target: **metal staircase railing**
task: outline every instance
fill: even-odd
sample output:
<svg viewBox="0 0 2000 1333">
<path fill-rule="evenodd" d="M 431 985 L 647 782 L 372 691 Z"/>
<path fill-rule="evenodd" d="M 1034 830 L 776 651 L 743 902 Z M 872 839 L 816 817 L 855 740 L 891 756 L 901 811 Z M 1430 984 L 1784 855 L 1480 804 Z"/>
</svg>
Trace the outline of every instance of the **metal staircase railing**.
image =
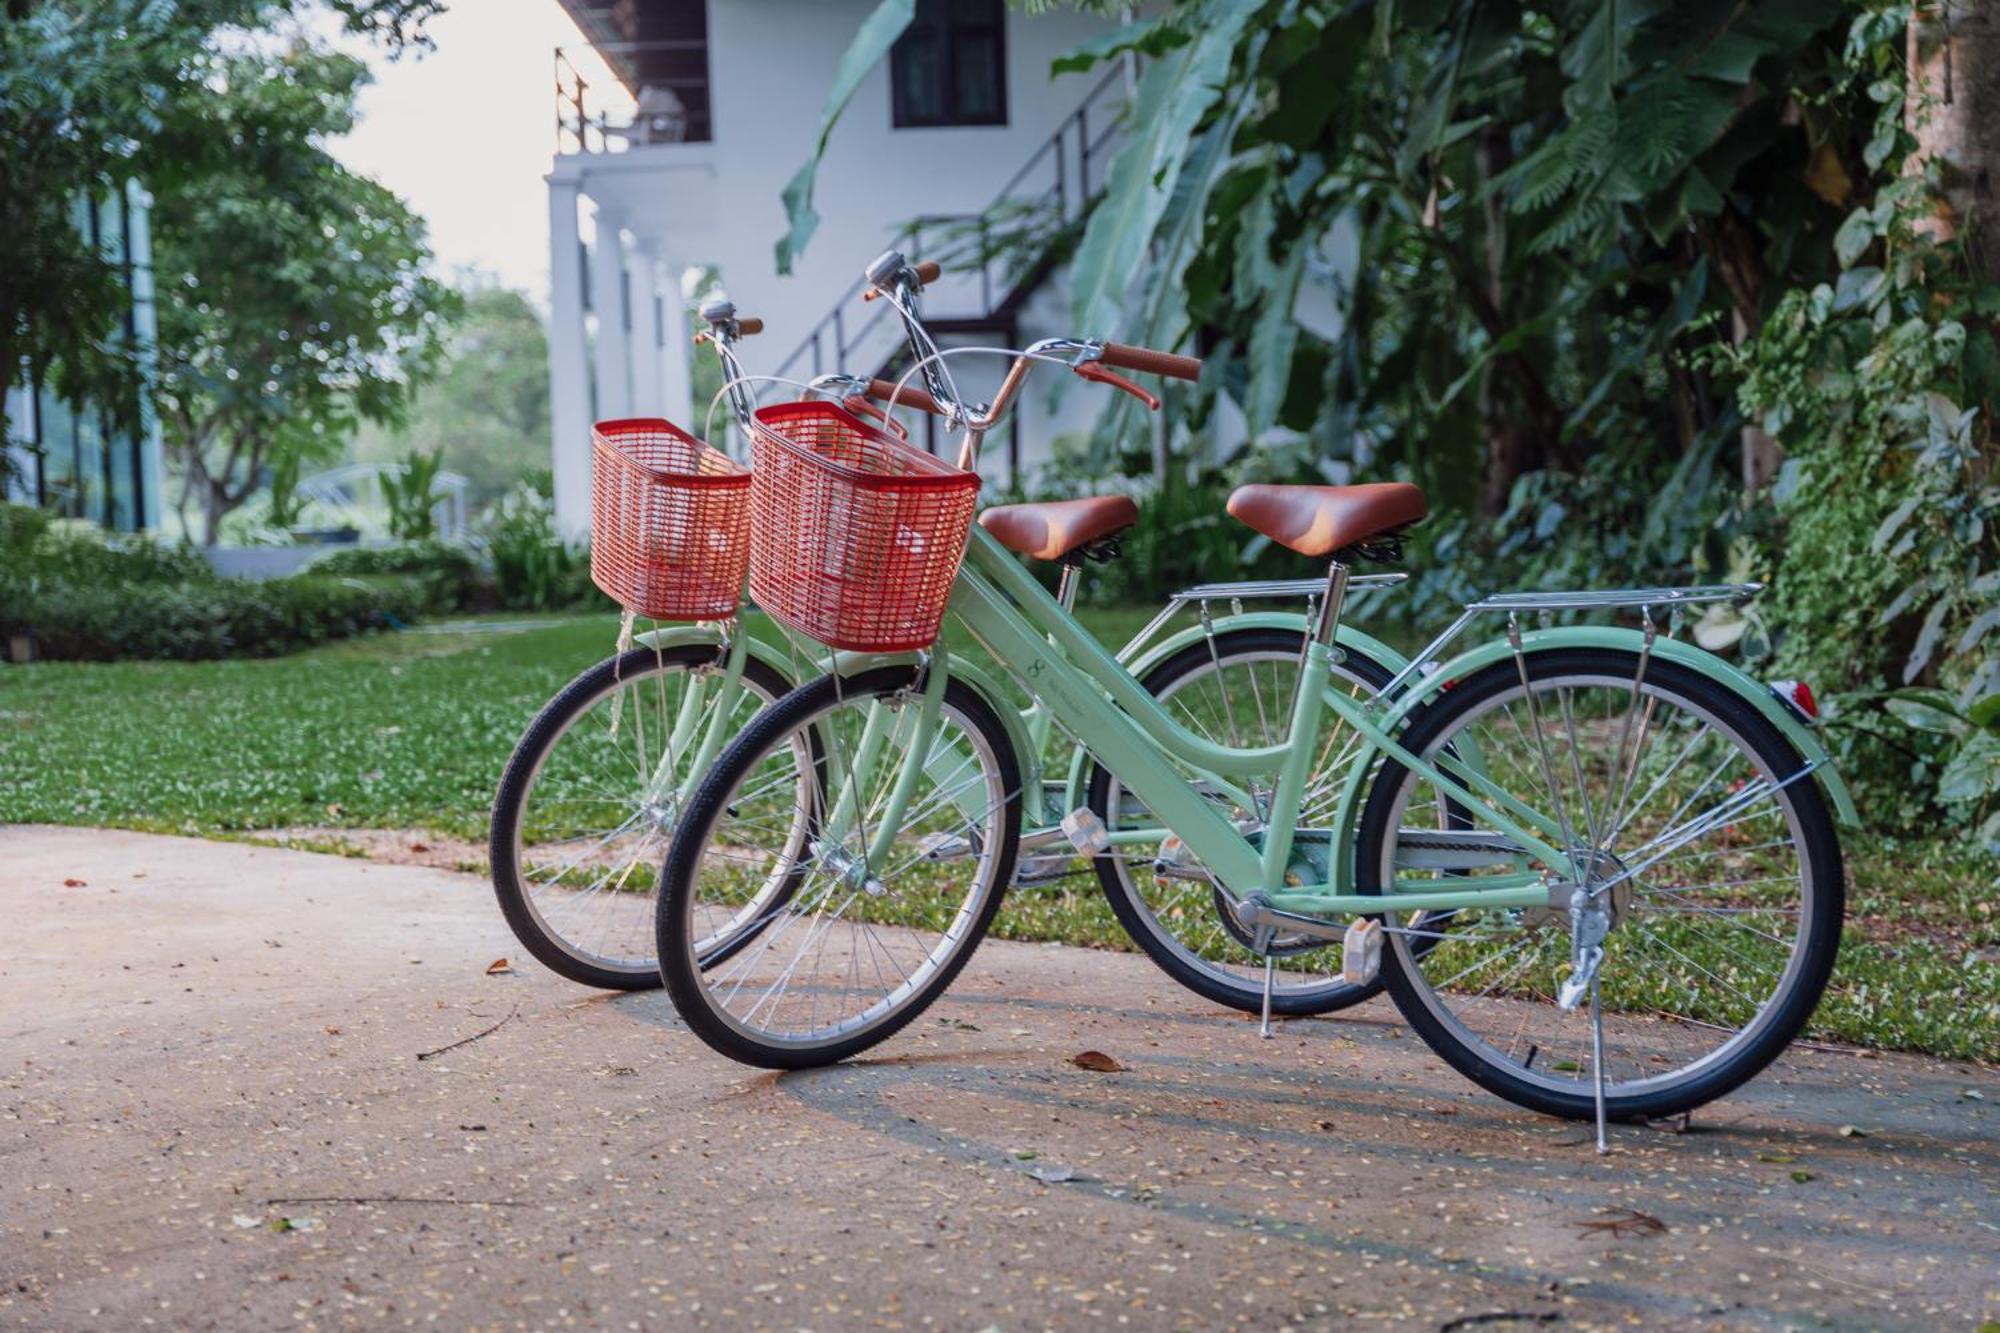
<svg viewBox="0 0 2000 1333">
<path fill-rule="evenodd" d="M 890 243 L 914 260 L 931 257 L 945 266 L 945 275 L 924 291 L 925 322 L 937 333 L 993 332 L 1012 344 L 1018 310 L 1055 268 L 1054 238 L 1068 225 L 1081 219 L 1102 191 L 1114 142 L 1124 130 L 1125 69 L 1114 65 L 979 213 L 922 215 L 905 223 Z M 859 307 L 866 279 L 857 279 L 774 372 L 777 376 L 801 379 L 874 358 L 872 369 L 887 369 L 900 346 L 900 331 L 883 303 Z"/>
</svg>

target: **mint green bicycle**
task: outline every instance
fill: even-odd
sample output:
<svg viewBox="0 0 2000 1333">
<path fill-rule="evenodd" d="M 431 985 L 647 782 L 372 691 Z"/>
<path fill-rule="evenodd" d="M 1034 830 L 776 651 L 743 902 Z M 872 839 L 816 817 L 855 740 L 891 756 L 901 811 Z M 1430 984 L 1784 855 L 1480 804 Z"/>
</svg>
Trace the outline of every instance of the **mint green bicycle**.
<svg viewBox="0 0 2000 1333">
<path fill-rule="evenodd" d="M 1727 1093 L 1773 1061 L 1809 1019 L 1834 964 L 1844 906 L 1835 813 L 1851 823 L 1854 807 L 1810 727 L 1810 692 L 1774 689 L 1658 629 L 1656 614 L 1755 594 L 1755 585 L 1497 596 L 1477 602 L 1378 692 L 1335 688 L 1351 564 L 1395 556 L 1398 534 L 1425 514 L 1414 486 L 1242 487 L 1228 507 L 1247 526 L 1329 567 L 1273 744 L 1231 746 L 1186 725 L 1085 631 L 986 528 L 972 528 L 949 592 L 949 615 L 1093 758 L 1086 799 L 1062 820 L 1069 841 L 1100 863 L 1138 852 L 1162 875 L 1202 885 L 1215 924 L 1273 963 L 1285 950 L 1339 942 L 1349 985 L 1382 980 L 1412 1027 L 1453 1067 L 1507 1100 L 1567 1118 L 1605 1119 L 1675 1115 Z M 963 968 L 999 908 L 1021 840 L 1024 793 L 1042 790 L 1027 721 L 974 665 L 935 645 L 928 653 L 836 655 L 831 671 L 763 709 L 695 789 L 663 869 L 656 926 L 663 979 L 689 1026 L 715 1049 L 749 1064 L 788 1069 L 835 1062 L 883 1041 L 924 1010 Z M 994 404 L 967 419 L 962 468 L 1033 364 L 1050 361 L 1146 397 L 1114 368 L 1193 376 L 1194 362 L 1140 349 L 1057 338 L 1018 354 Z M 1524 625 L 1564 611 L 1636 611 L 1643 627 Z M 838 538 L 808 508 L 785 538 L 809 547 Z M 1442 657 L 1477 619 L 1503 618 L 1498 639 Z"/>
</svg>

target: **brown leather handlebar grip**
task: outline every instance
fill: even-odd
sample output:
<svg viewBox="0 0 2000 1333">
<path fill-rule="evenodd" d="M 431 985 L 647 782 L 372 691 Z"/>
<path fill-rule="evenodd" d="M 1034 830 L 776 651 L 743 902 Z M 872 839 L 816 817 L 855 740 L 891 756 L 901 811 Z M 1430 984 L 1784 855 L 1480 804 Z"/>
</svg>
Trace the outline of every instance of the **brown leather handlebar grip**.
<svg viewBox="0 0 2000 1333">
<path fill-rule="evenodd" d="M 761 318 L 753 317 L 741 317 L 736 320 L 737 331 L 740 336 L 749 336 L 763 332 L 764 322 Z"/>
<path fill-rule="evenodd" d="M 1099 358 L 1105 365 L 1191 381 L 1199 380 L 1202 362 L 1198 359 L 1134 346 L 1106 343 Z"/>
<path fill-rule="evenodd" d="M 868 395 L 878 401 L 894 403 L 937 415 L 946 415 L 945 410 L 929 392 L 906 384 L 899 391 L 894 383 L 880 379 L 872 379 L 868 387 Z"/>
</svg>

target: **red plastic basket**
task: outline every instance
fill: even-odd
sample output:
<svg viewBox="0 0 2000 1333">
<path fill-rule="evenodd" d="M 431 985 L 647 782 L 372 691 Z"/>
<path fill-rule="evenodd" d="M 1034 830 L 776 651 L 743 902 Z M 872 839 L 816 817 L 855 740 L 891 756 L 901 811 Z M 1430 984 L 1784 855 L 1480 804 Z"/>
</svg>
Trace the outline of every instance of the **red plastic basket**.
<svg viewBox="0 0 2000 1333">
<path fill-rule="evenodd" d="M 964 550 L 980 484 L 979 475 L 948 466 L 828 402 L 799 402 L 759 409 L 753 431 L 753 518 L 750 590 L 756 604 L 783 624 L 828 646 L 859 651 L 894 652 L 923 648 L 934 642 Z"/>
<path fill-rule="evenodd" d="M 593 430 L 592 578 L 599 588 L 630 611 L 655 619 L 722 619 L 734 614 L 741 596 L 749 551 L 751 476 L 746 469 L 661 418 L 600 421 Z"/>
</svg>

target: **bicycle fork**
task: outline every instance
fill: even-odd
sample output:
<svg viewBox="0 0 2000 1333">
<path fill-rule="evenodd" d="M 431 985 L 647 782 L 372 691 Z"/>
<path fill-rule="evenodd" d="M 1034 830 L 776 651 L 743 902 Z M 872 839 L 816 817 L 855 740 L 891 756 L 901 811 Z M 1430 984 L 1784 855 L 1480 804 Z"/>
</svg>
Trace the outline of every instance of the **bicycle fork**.
<svg viewBox="0 0 2000 1333">
<path fill-rule="evenodd" d="M 694 784 L 704 777 L 726 742 L 727 723 L 742 685 L 749 636 L 739 622 L 733 633 L 725 632 L 722 673 L 712 692 L 700 673 L 692 673 L 658 763 L 647 781 L 642 798 L 648 808 L 663 808 L 677 818 Z M 693 745 L 691 761 L 683 764 L 678 761 Z"/>
<path fill-rule="evenodd" d="M 920 684 L 911 688 L 918 704 L 912 725 L 906 727 L 903 719 L 909 715 L 890 701 L 879 698 L 869 701 L 860 736 L 849 756 L 841 753 L 842 746 L 829 734 L 827 749 L 829 780 L 838 794 L 813 850 L 819 860 L 857 889 L 878 896 L 887 890 L 871 873 L 888 858 L 923 773 L 934 772 L 940 761 L 932 753 L 939 728 L 943 697 L 949 674 L 940 654 L 923 660 Z M 879 808 L 865 807 L 863 795 L 882 763 L 899 763 L 892 784 Z M 850 833 L 858 834 L 861 844 L 858 855 L 845 847 Z M 901 758 L 884 753 L 900 749 Z"/>
</svg>

